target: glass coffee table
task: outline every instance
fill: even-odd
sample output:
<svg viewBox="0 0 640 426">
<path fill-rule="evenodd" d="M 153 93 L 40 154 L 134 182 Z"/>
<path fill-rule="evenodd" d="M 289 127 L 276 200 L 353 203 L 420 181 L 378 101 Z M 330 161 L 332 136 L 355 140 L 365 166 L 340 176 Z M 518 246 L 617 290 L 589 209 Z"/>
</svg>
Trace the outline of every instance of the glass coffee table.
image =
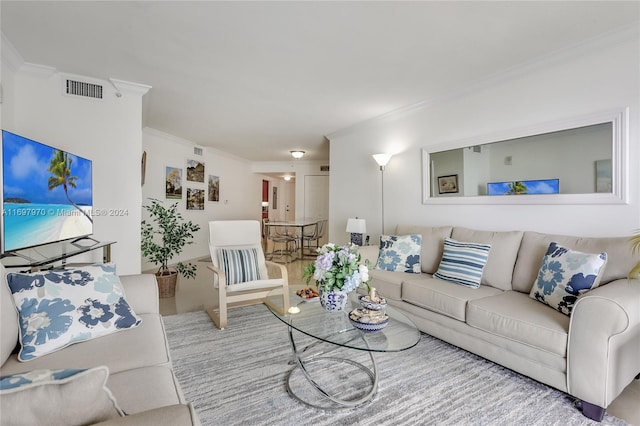
<svg viewBox="0 0 640 426">
<path fill-rule="evenodd" d="M 288 334 L 294 359 L 291 363 L 296 365 L 287 375 L 286 384 L 287 390 L 292 397 L 309 406 L 324 409 L 337 409 L 354 407 L 368 402 L 375 396 L 378 386 L 378 369 L 374 355 L 378 352 L 399 352 L 413 347 L 419 342 L 420 332 L 409 318 L 389 305 L 385 309 L 389 319 L 386 327 L 379 331 L 365 332 L 354 327 L 348 317 L 352 309 L 361 307 L 356 291 L 350 294 L 347 309 L 339 312 L 328 312 L 320 304 L 318 300 L 307 300 L 297 296 L 296 291 L 306 286 L 290 286 L 290 299 L 291 307 L 286 315 L 282 315 L 267 305 L 273 314 L 288 326 Z M 355 360 L 356 356 L 344 356 L 345 350 L 341 350 L 342 355 L 331 353 L 339 349 L 367 352 L 372 367 L 365 366 L 362 362 Z M 271 293 L 266 296 L 271 305 L 278 306 L 282 304 L 282 297 Z M 295 387 L 293 378 L 302 374 L 306 380 L 302 380 L 308 390 L 300 387 L 301 380 L 295 380 Z M 355 382 L 355 377 L 364 375 L 367 386 Z M 342 383 L 337 386 L 329 381 Z M 307 341 L 302 346 L 300 341 Z"/>
</svg>

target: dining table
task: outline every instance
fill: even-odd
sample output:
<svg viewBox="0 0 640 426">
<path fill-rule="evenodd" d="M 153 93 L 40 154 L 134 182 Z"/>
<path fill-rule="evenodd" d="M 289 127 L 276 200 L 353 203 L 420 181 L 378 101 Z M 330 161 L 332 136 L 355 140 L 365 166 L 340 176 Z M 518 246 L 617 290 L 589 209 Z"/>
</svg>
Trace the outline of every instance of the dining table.
<svg viewBox="0 0 640 426">
<path fill-rule="evenodd" d="M 289 234 L 297 240 L 297 250 L 299 254 L 298 258 L 303 258 L 303 241 L 305 228 L 309 227 L 318 226 L 319 219 L 311 218 L 299 218 L 299 219 L 280 221 L 272 221 L 264 223 L 265 227 L 279 227 L 284 228 L 284 232 L 285 234 L 289 233 L 290 228 L 299 229 Z M 271 232 L 265 232 L 266 235 L 271 235 Z"/>
</svg>

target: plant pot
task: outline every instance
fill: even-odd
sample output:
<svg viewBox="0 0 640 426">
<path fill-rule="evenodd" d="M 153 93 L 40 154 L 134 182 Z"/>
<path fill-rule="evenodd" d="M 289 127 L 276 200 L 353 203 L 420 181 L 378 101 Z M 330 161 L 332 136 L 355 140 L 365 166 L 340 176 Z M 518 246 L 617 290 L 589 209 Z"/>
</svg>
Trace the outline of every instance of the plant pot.
<svg viewBox="0 0 640 426">
<path fill-rule="evenodd" d="M 158 285 L 159 295 L 160 298 L 164 298 L 175 297 L 175 292 L 177 280 L 177 272 L 172 271 L 167 274 L 162 275 L 160 274 L 155 274 Z"/>
<path fill-rule="evenodd" d="M 348 301 L 348 292 L 340 290 L 334 289 L 328 292 L 325 291 L 321 288 L 319 291 L 319 295 L 320 303 L 323 308 L 328 311 L 343 311 L 347 305 Z"/>
</svg>

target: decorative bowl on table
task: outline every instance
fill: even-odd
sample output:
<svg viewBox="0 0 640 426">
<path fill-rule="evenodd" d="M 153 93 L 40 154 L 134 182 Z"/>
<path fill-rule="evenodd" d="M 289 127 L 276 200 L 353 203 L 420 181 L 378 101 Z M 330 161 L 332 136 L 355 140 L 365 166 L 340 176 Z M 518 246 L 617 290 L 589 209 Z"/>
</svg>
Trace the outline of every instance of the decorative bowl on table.
<svg viewBox="0 0 640 426">
<path fill-rule="evenodd" d="M 377 311 L 382 310 L 387 307 L 387 302 L 385 298 L 380 298 L 376 301 L 371 300 L 369 295 L 359 295 L 358 298 L 361 304 L 365 309 Z"/>
<path fill-rule="evenodd" d="M 373 332 L 381 330 L 387 326 L 389 319 L 388 315 L 382 311 L 378 311 L 359 308 L 350 311 L 349 318 L 353 326 L 364 332 Z"/>
</svg>

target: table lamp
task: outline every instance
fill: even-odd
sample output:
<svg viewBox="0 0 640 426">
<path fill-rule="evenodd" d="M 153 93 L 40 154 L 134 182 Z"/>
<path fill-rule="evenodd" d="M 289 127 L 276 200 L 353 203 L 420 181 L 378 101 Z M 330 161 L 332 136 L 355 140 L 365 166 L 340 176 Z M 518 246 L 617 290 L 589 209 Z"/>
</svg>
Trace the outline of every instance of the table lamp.
<svg viewBox="0 0 640 426">
<path fill-rule="evenodd" d="M 347 224 L 346 228 L 346 232 L 350 233 L 350 239 L 351 243 L 359 246 L 363 246 L 363 234 L 366 233 L 366 222 L 364 219 L 360 219 L 356 218 L 349 218 Z"/>
</svg>

